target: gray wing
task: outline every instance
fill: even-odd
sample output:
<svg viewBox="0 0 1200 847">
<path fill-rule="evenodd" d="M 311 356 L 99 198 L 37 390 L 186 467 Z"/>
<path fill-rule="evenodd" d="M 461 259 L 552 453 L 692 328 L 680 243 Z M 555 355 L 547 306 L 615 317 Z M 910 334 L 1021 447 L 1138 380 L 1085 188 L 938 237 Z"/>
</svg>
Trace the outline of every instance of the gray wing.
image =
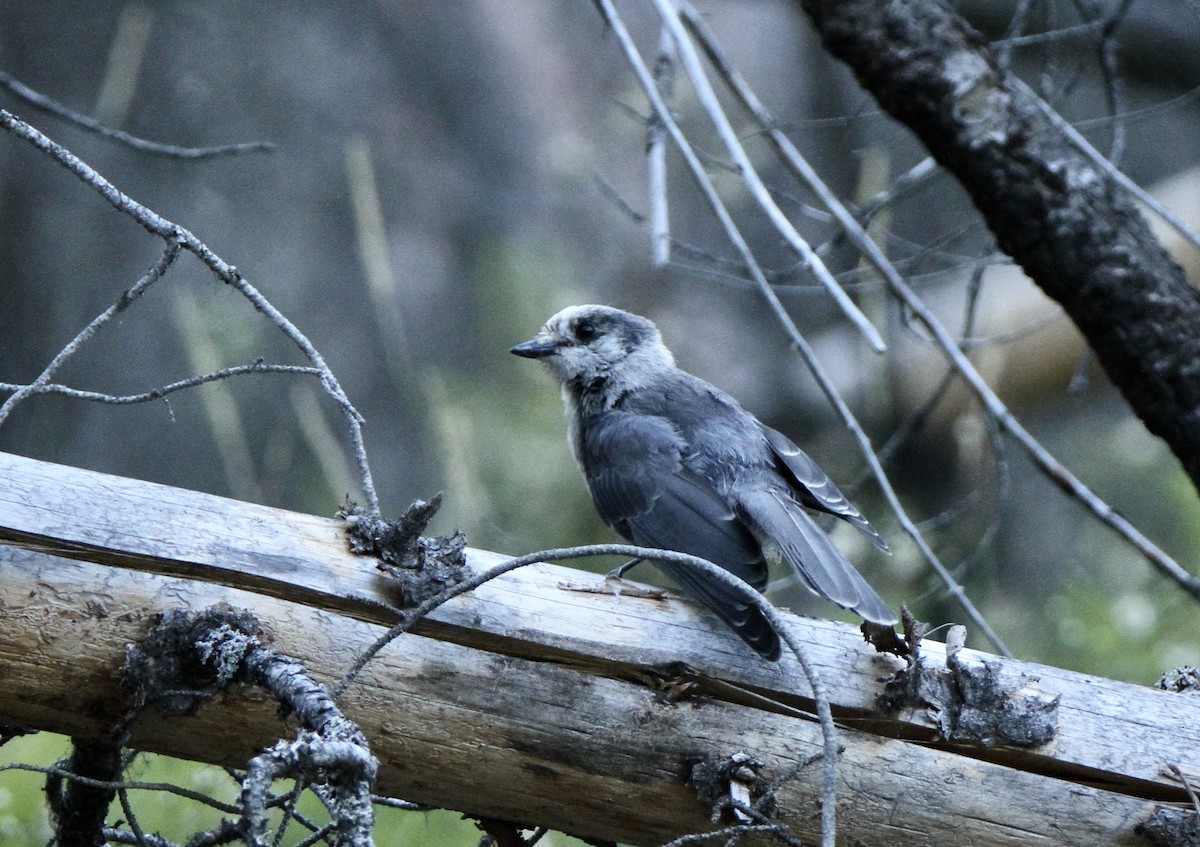
<svg viewBox="0 0 1200 847">
<path fill-rule="evenodd" d="M 760 423 L 760 425 L 785 479 L 792 484 L 796 498 L 805 506 L 841 518 L 854 526 L 870 539 L 874 545 L 882 551 L 890 554 L 890 549 L 880 534 L 874 529 L 857 508 L 845 496 L 812 458 L 780 432 Z"/>
<path fill-rule="evenodd" d="M 866 620 L 889 625 L 896 621 L 896 615 L 858 572 L 825 532 L 820 528 L 800 504 L 782 492 L 768 489 L 754 489 L 739 496 L 739 506 L 764 537 L 771 539 L 811 590 L 840 606 L 855 612 Z"/>
<path fill-rule="evenodd" d="M 766 586 L 768 574 L 761 548 L 751 532 L 708 481 L 683 465 L 684 443 L 675 428 L 664 418 L 610 411 L 591 422 L 581 436 L 581 459 L 592 498 L 603 521 L 633 543 L 696 555 L 717 564 L 760 590 Z M 737 593 L 694 569 L 667 562 L 653 562 L 690 595 L 713 611 L 765 658 L 777 659 L 781 648 L 778 637 L 756 606 L 739 597 Z"/>
</svg>

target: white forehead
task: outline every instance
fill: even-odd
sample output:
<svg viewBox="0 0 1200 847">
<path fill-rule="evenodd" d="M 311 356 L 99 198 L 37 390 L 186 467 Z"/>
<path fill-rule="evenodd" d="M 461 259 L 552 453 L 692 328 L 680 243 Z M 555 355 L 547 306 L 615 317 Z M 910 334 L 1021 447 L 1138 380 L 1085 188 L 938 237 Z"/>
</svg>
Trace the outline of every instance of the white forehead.
<svg viewBox="0 0 1200 847">
<path fill-rule="evenodd" d="M 582 305 L 568 306 L 549 318 L 545 325 L 547 330 L 561 332 L 567 329 L 573 320 L 583 315 L 596 315 L 616 312 L 617 310 L 602 306 L 590 304 Z"/>
</svg>

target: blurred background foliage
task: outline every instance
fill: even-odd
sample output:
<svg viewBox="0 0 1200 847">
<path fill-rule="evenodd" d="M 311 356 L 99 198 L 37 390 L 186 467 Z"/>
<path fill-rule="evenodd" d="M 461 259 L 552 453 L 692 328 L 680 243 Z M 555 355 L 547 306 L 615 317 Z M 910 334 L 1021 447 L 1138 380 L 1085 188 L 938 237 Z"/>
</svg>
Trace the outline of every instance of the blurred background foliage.
<svg viewBox="0 0 1200 847">
<path fill-rule="evenodd" d="M 482 832 L 459 813 L 441 809 L 421 813 L 376 805 L 374 842 L 380 847 L 417 844 L 476 844 Z M 44 776 L 30 771 L 9 771 L 0 778 L 0 843 L 11 845 L 47 845 L 53 834 L 45 813 Z M 193 834 L 215 828 L 227 814 L 184 795 L 150 789 L 134 789 L 128 794 L 142 831 L 182 844 Z M 198 793 L 228 806 L 238 801 L 238 784 L 221 768 L 144 753 L 139 755 L 125 775 L 128 781 L 145 784 L 169 784 L 186 791 Z M 5 759 L 48 766 L 67 753 L 67 739 L 47 733 L 12 740 L 5 748 Z M 330 818 L 314 795 L 305 792 L 297 805 L 297 813 L 320 827 Z M 551 831 L 538 843 L 548 847 L 581 847 L 585 842 Z M 311 831 L 293 822 L 278 844 L 282 847 L 301 844 Z M 281 816 L 277 810 L 270 817 L 273 832 L 278 828 Z M 273 789 L 285 795 L 292 786 L 280 781 Z"/>
<path fill-rule="evenodd" d="M 889 560 L 840 530 L 837 535 L 885 597 L 936 625 L 963 619 L 862 475 L 863 461 L 737 264 L 676 158 L 671 159 L 673 265 L 653 268 L 646 224 L 645 101 L 591 4 L 572 0 L 249 4 L 220 0 L 95 1 L 0 2 L 0 70 L 71 107 L 141 137 L 191 146 L 268 139 L 274 154 L 187 162 L 139 154 L 41 114 L 2 91 L 1 103 L 77 153 L 132 197 L 191 230 L 234 265 L 314 341 L 367 421 L 367 445 L 386 514 L 444 489 L 439 532 L 461 525 L 473 545 L 510 553 L 614 538 L 597 520 L 566 445 L 560 399 L 545 372 L 506 353 L 563 305 L 604 302 L 654 317 L 681 365 L 730 391 L 761 418 L 799 440 L 848 489 L 896 549 Z M 969 396 L 953 387 L 891 456 L 887 466 L 904 502 L 1017 656 L 1147 684 L 1169 667 L 1200 662 L 1200 616 L 1191 602 L 994 435 Z M 970 273 L 986 266 L 969 354 L 1027 425 L 1093 489 L 1194 572 L 1198 543 L 1196 494 L 1169 453 L 1130 413 L 1054 306 L 1005 262 L 954 181 L 935 171 L 874 212 L 870 232 L 950 326 L 963 326 Z M 246 376 L 136 407 L 111 407 L 45 397 L 26 402 L 0 431 L 0 450 L 331 516 L 355 483 L 338 417 L 312 384 L 288 376 Z M 0 382 L 30 381 L 66 341 L 146 270 L 160 244 L 25 143 L 0 137 Z M 1141 0 L 1115 33 L 1120 98 L 1113 116 L 1094 34 L 1012 43 L 1015 67 L 1131 176 L 1196 223 L 1200 20 L 1193 5 Z M 888 355 L 872 354 L 761 219 L 713 143 L 712 172 L 781 295 L 878 447 L 886 443 L 929 398 L 945 367 L 806 193 L 763 161 L 777 198 L 888 339 Z M 926 154 L 828 57 L 792 3 L 746 0 L 705 4 L 708 22 L 749 81 L 837 193 L 865 208 Z M 219 365 L 301 359 L 261 316 L 187 257 L 160 284 L 105 331 L 61 374 L 64 383 L 107 392 L 140 392 Z M 7 844 L 44 842 L 36 775 L 5 773 L 0 783 L 0 836 Z M 1035 33 L 1066 29 L 1115 5 L 1041 2 L 1029 20 Z M 957 6 L 993 40 L 1004 37 L 1015 2 L 961 2 Z M 380 844 L 447 838 L 441 814 L 381 829 Z M 658 26 L 646 3 L 620 4 L 646 55 L 652 58 Z M 5 761 L 49 761 L 61 754 L 50 739 L 20 739 L 0 750 Z M 697 139 L 711 138 L 681 84 L 678 115 Z M 784 584 L 776 599 L 800 611 L 833 614 Z"/>
</svg>

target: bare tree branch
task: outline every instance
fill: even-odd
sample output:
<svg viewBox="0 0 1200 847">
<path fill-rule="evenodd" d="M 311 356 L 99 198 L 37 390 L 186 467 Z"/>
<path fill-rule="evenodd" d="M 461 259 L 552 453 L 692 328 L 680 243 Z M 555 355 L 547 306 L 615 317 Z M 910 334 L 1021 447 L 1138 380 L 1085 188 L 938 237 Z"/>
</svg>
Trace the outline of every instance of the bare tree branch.
<svg viewBox="0 0 1200 847">
<path fill-rule="evenodd" d="M 1150 430 L 1168 443 L 1195 485 L 1200 480 L 1200 295 L 1158 242 L 1110 170 L 1084 155 L 1022 83 L 1000 66 L 976 33 L 949 8 L 936 0 L 902 0 L 886 4 L 865 0 L 799 0 L 830 52 L 850 65 L 861 83 L 889 113 L 910 127 L 942 165 L 957 177 L 978 207 L 1000 244 L 1052 298 L 1060 302 L 1088 340 L 1108 374 Z"/>
<path fill-rule="evenodd" d="M 0 70 L 0 85 L 22 100 L 40 110 L 60 118 L 100 136 L 123 144 L 140 152 L 172 158 L 194 160 L 274 151 L 274 143 L 263 141 L 201 147 L 187 147 L 150 141 L 108 126 L 88 116 L 81 114 L 30 88 L 9 74 Z"/>
<path fill-rule="evenodd" d="M 83 182 L 96 191 L 118 210 L 134 219 L 149 232 L 197 256 L 219 279 L 235 288 L 260 312 L 266 316 L 298 347 L 318 372 L 323 388 L 339 407 L 349 428 L 364 495 L 371 510 L 378 514 L 379 505 L 362 435 L 363 418 L 354 407 L 320 353 L 305 335 L 231 265 L 220 257 L 190 231 L 164 218 L 126 195 L 86 163 L 30 125 L 5 110 L 0 109 L 0 126 L 58 162 Z M 148 286 L 157 276 L 152 272 L 142 279 Z M 125 308 L 121 300 L 113 309 Z M 15 395 L 5 405 L 10 408 Z"/>
<path fill-rule="evenodd" d="M 652 258 L 656 266 L 661 267 L 669 263 L 671 256 L 671 243 L 666 163 L 667 145 L 667 129 L 655 111 L 650 117 L 647 130 L 648 187 L 650 207 L 651 243 Z M 664 103 L 671 104 L 674 99 L 674 85 L 677 56 L 674 40 L 668 28 L 664 26 L 660 35 L 658 54 L 654 68 L 656 86 Z"/>
<path fill-rule="evenodd" d="M 664 25 L 670 29 L 675 40 L 680 61 L 704 110 L 721 138 L 750 194 L 769 219 L 774 227 L 802 260 L 805 266 L 826 289 L 846 316 L 877 352 L 883 352 L 886 346 L 878 332 L 844 291 L 820 258 L 777 205 L 759 175 L 720 104 L 706 74 L 695 46 L 684 30 L 674 0 L 653 0 Z M 644 90 L 650 97 L 660 120 L 668 120 L 663 115 L 667 110 L 660 97 L 651 95 L 650 77 L 639 55 L 626 49 L 626 53 Z"/>
<path fill-rule="evenodd" d="M 71 398 L 113 405 L 132 405 L 162 399 L 176 392 L 230 377 L 248 374 L 282 373 L 320 376 L 319 369 L 303 366 L 275 364 L 258 361 L 249 364 L 224 368 L 205 374 L 201 374 L 151 389 L 137 394 L 117 395 L 79 389 L 57 383 L 41 382 L 24 385 L 0 382 L 0 391 L 25 392 L 32 394 L 57 394 Z M 0 416 L 0 424 L 4 418 Z"/>
<path fill-rule="evenodd" d="M 118 300 L 94 319 L 70 342 L 57 354 L 32 383 L 16 388 L 14 392 L 0 407 L 0 426 L 4 423 L 14 407 L 26 397 L 36 393 L 46 393 L 51 378 L 66 361 L 104 325 L 134 302 L 152 285 L 165 274 L 179 254 L 180 246 L 179 241 L 170 240 L 159 259 L 138 282 L 122 294 Z"/>
</svg>

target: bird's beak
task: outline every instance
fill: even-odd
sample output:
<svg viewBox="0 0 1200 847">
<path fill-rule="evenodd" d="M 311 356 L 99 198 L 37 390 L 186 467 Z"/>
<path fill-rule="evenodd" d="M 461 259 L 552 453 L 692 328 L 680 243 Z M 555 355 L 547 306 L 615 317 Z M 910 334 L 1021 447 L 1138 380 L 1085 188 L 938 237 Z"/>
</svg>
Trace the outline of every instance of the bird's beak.
<svg viewBox="0 0 1200 847">
<path fill-rule="evenodd" d="M 553 354 L 562 346 L 560 342 L 540 336 L 534 338 L 511 348 L 510 352 L 519 356 L 532 359 L 541 359 Z"/>
</svg>

